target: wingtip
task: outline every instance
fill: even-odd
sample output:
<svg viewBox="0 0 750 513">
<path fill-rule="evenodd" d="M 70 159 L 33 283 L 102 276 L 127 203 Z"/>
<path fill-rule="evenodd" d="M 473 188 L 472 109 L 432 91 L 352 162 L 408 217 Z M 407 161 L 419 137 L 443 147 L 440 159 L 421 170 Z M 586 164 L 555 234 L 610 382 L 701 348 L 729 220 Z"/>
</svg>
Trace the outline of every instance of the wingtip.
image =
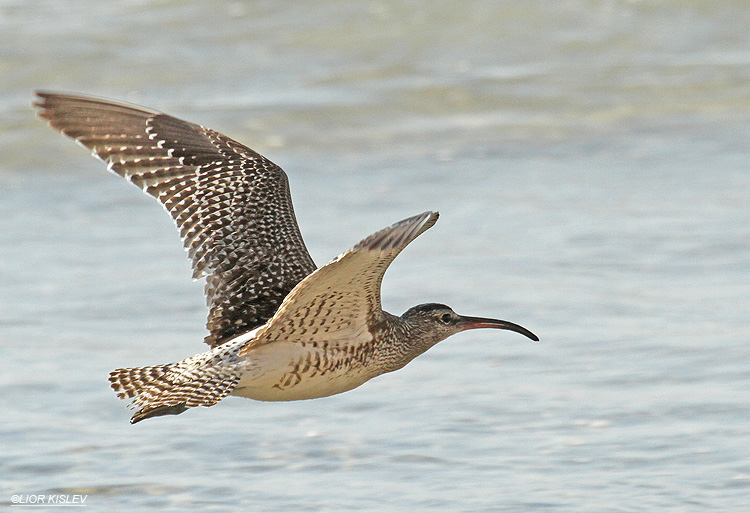
<svg viewBox="0 0 750 513">
<path fill-rule="evenodd" d="M 422 214 L 430 224 L 428 228 L 434 225 L 437 221 L 440 215 L 438 211 L 427 211 Z"/>
<path fill-rule="evenodd" d="M 439 211 L 425 211 L 425 212 L 405 219 L 394 224 L 393 226 L 413 224 L 415 226 L 425 227 L 426 229 L 434 225 L 439 217 Z"/>
<path fill-rule="evenodd" d="M 132 110 L 152 115 L 164 114 L 162 112 L 137 104 L 125 101 L 115 100 L 102 96 L 72 92 L 38 89 L 34 91 L 35 97 L 31 104 L 43 113 L 47 109 L 55 109 L 59 107 L 65 110 L 74 110 L 85 107 L 105 110 L 114 109 L 121 109 Z"/>
<path fill-rule="evenodd" d="M 44 119 L 48 119 L 44 116 L 45 110 L 47 107 L 47 100 L 53 93 L 43 90 L 34 90 L 34 97 L 31 104 L 35 111 L 37 118 Z"/>
<path fill-rule="evenodd" d="M 415 238 L 428 229 L 435 225 L 439 217 L 439 211 L 426 211 L 419 215 L 408 219 L 403 221 L 405 223 L 412 220 L 415 221 L 415 228 L 417 229 L 417 233 L 412 237 Z"/>
<path fill-rule="evenodd" d="M 417 237 L 435 224 L 439 216 L 438 211 L 427 211 L 422 213 L 402 220 L 394 224 L 371 235 L 359 243 L 354 249 L 383 250 L 388 250 L 396 248 L 400 250 L 407 245 Z"/>
<path fill-rule="evenodd" d="M 33 91 L 34 97 L 32 101 L 32 106 L 40 108 L 44 108 L 46 103 L 51 99 L 56 97 L 65 96 L 78 96 L 74 94 L 66 93 L 44 89 L 38 89 Z"/>
<path fill-rule="evenodd" d="M 53 125 L 55 112 L 55 107 L 60 103 L 59 100 L 66 97 L 71 98 L 76 98 L 78 95 L 41 89 L 34 91 L 34 98 L 31 104 L 34 109 L 35 109 L 37 118 L 41 119 L 45 121 L 54 128 L 57 128 Z"/>
</svg>

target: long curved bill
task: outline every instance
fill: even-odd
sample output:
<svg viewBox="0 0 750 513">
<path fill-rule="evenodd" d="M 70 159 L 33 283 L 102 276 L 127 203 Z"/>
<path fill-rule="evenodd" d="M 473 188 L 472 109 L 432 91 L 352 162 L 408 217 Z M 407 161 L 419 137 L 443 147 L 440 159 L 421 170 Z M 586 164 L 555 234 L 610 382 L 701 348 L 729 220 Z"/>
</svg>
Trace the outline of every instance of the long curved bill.
<svg viewBox="0 0 750 513">
<path fill-rule="evenodd" d="M 488 328 L 504 329 L 519 333 L 534 341 L 539 341 L 539 338 L 533 333 L 527 329 L 519 325 L 507 321 L 488 318 L 473 317 L 467 316 L 460 316 L 458 324 L 462 327 L 462 331 L 471 329 Z"/>
</svg>

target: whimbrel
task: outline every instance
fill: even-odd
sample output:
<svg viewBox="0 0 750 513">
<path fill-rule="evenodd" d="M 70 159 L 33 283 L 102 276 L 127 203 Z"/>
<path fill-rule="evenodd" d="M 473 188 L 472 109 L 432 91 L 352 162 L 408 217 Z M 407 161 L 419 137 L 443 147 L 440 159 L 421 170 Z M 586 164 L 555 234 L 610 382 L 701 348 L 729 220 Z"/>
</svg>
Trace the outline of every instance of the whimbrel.
<svg viewBox="0 0 750 513">
<path fill-rule="evenodd" d="M 118 369 L 110 373 L 111 387 L 135 409 L 131 423 L 151 417 L 179 413 L 196 406 L 212 406 L 229 394 L 265 401 L 284 401 L 323 397 L 348 391 L 381 374 L 398 370 L 434 345 L 457 332 L 478 328 L 497 328 L 518 332 L 536 341 L 537 336 L 517 324 L 495 319 L 461 316 L 443 304 L 429 303 L 411 308 L 398 317 L 381 309 L 380 285 L 388 265 L 414 239 L 437 222 L 438 212 L 427 212 L 405 219 L 368 237 L 318 270 L 305 247 L 295 218 L 286 175 L 281 168 L 245 146 L 213 130 L 153 110 L 92 97 L 38 91 L 38 115 L 56 129 L 86 147 L 112 171 L 141 187 L 163 205 L 176 223 L 193 266 L 193 278 L 206 277 L 205 292 L 209 309 L 206 342 L 211 349 L 174 364 Z"/>
</svg>

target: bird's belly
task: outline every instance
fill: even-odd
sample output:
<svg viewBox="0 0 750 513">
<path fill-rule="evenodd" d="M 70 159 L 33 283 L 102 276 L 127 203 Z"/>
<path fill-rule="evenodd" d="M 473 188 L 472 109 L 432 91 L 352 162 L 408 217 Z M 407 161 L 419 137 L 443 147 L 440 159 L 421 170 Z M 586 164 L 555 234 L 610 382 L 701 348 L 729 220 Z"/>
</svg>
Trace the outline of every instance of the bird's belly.
<svg viewBox="0 0 750 513">
<path fill-rule="evenodd" d="M 359 386 L 371 378 L 371 376 L 355 375 L 341 375 L 327 374 L 322 376 L 304 377 L 297 383 L 286 386 L 276 380 L 257 379 L 240 382 L 231 395 L 251 398 L 263 401 L 286 401 L 310 399 L 329 396 L 345 392 Z"/>
<path fill-rule="evenodd" d="M 365 362 L 353 362 L 335 355 L 322 356 L 314 353 L 311 358 L 306 354 L 297 358 L 279 358 L 277 354 L 265 355 L 257 353 L 247 355 L 252 359 L 252 370 L 244 374 L 234 391 L 233 395 L 265 401 L 285 401 L 309 399 L 330 396 L 354 389 L 380 373 Z"/>
</svg>

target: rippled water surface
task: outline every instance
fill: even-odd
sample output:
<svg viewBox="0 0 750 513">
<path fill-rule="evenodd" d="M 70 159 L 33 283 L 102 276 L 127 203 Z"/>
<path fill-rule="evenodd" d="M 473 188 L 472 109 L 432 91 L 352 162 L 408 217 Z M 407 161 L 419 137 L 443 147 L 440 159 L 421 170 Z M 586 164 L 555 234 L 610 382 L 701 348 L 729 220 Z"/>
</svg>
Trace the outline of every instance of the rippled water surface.
<svg viewBox="0 0 750 513">
<path fill-rule="evenodd" d="M 1 0 L 0 5 L 0 273 L 0 504 L 10 505 L 14 495 L 81 494 L 89 511 L 470 511 L 475 512 L 750 511 L 750 196 L 750 12 L 745 1 L 681 1 L 271 2 L 94 2 Z M 115 367 L 171 362 L 204 350 L 202 283 L 191 283 L 189 266 L 169 217 L 154 202 L 34 118 L 30 103 L 34 88 L 80 91 L 144 104 L 228 133 L 280 164 L 289 174 L 299 224 L 319 266 L 378 228 L 427 209 L 441 210 L 441 221 L 400 255 L 384 281 L 384 306 L 395 314 L 424 301 L 445 301 L 461 313 L 501 317 L 529 327 L 543 339 L 538 345 L 510 332 L 468 332 L 449 339 L 398 372 L 375 379 L 353 392 L 314 401 L 269 404 L 231 397 L 215 407 L 130 425 L 128 411 L 108 388 L 107 373 Z"/>
</svg>

